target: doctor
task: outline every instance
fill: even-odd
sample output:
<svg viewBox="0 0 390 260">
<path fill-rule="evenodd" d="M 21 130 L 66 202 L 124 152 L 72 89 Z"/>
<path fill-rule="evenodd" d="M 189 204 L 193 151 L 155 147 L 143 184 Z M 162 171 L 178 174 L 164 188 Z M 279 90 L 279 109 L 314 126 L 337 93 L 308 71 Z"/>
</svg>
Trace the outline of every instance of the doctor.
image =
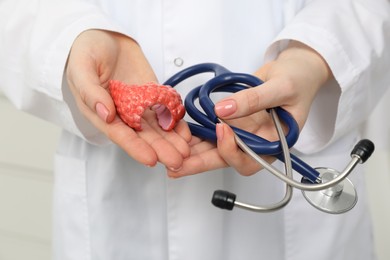
<svg viewBox="0 0 390 260">
<path fill-rule="evenodd" d="M 269 214 L 256 214 L 239 210 L 228 212 L 214 208 L 209 202 L 213 189 L 224 188 L 238 192 L 243 200 L 256 200 L 259 204 L 273 202 L 282 196 L 283 184 L 265 172 L 254 174 L 259 168 L 237 150 L 228 126 L 218 125 L 218 147 L 191 137 L 186 124 L 182 121 L 175 131 L 167 134 L 155 128 L 152 111 L 144 117 L 145 132 L 137 133 L 126 127 L 117 119 L 112 101 L 105 89 L 109 79 L 114 78 L 130 83 L 140 83 L 156 80 L 161 82 L 185 67 L 207 61 L 220 63 L 235 72 L 254 72 L 266 81 L 267 85 L 225 98 L 216 107 L 218 114 L 254 132 L 274 139 L 261 110 L 270 106 L 281 105 L 295 116 L 303 130 L 295 151 L 311 165 L 341 169 L 348 160 L 350 150 L 360 136 L 360 129 L 365 119 L 389 85 L 390 77 L 387 71 L 390 66 L 389 47 L 390 7 L 386 0 L 316 1 L 203 1 L 115 1 L 3 0 L 0 4 L 0 87 L 18 108 L 64 127 L 55 160 L 54 221 L 53 247 L 54 259 L 161 259 L 165 260 L 220 259 L 374 259 L 370 219 L 361 169 L 354 172 L 352 178 L 358 190 L 360 200 L 357 206 L 347 214 L 335 216 L 322 213 L 311 207 L 298 193 L 285 209 Z M 205 78 L 200 78 L 177 88 L 184 95 Z M 234 166 L 238 172 L 251 177 L 242 177 L 231 168 L 225 168 L 227 164 Z"/>
</svg>

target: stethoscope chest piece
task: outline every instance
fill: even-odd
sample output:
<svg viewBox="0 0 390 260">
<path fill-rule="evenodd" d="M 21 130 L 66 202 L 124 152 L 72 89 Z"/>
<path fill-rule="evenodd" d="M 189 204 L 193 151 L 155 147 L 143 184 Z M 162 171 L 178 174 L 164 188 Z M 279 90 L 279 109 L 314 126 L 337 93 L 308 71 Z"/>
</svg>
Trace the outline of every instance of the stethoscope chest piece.
<svg viewBox="0 0 390 260">
<path fill-rule="evenodd" d="M 352 209 L 356 205 L 357 201 L 357 193 L 351 181 L 347 177 L 343 181 L 333 186 L 323 190 L 313 191 L 308 191 L 302 190 L 302 194 L 309 203 L 316 208 L 324 212 L 334 214 L 339 214 L 344 213 Z M 327 182 L 332 180 L 337 177 L 340 173 L 334 169 L 328 168 L 315 168 L 320 173 L 320 177 L 322 181 Z M 303 178 L 302 182 L 306 182 Z"/>
</svg>

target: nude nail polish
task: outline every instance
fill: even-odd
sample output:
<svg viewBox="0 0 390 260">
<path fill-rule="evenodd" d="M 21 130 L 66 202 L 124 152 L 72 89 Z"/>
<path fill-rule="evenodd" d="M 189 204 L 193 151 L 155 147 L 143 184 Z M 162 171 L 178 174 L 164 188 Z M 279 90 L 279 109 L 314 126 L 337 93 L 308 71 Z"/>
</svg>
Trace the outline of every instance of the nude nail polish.
<svg viewBox="0 0 390 260">
<path fill-rule="evenodd" d="M 215 106 L 215 111 L 217 115 L 218 116 L 223 118 L 231 115 L 234 114 L 237 109 L 237 105 L 235 101 L 235 100 L 230 99 L 219 102 Z"/>
<path fill-rule="evenodd" d="M 95 108 L 98 115 L 104 122 L 107 122 L 107 120 L 109 113 L 108 109 L 101 103 L 97 103 Z"/>
</svg>

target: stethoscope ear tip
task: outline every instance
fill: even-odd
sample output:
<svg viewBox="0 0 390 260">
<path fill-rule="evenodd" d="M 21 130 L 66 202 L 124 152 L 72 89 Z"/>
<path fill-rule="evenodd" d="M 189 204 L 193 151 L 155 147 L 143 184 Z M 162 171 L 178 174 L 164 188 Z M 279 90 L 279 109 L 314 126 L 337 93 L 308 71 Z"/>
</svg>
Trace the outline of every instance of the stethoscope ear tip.
<svg viewBox="0 0 390 260">
<path fill-rule="evenodd" d="M 230 192 L 223 190 L 215 190 L 212 197 L 212 201 L 211 201 L 213 205 L 219 208 L 228 210 L 232 210 L 235 204 L 236 196 L 236 195 Z"/>
<path fill-rule="evenodd" d="M 361 161 L 361 163 L 363 163 L 371 156 L 375 149 L 375 146 L 373 142 L 368 139 L 362 139 L 357 143 L 351 153 L 352 157 L 354 155 L 359 157 Z"/>
</svg>

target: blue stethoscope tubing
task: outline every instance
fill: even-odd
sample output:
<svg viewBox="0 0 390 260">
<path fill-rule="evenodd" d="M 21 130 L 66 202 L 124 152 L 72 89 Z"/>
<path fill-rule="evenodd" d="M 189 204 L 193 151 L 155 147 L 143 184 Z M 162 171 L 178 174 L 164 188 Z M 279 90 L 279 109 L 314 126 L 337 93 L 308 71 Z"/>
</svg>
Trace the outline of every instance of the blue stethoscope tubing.
<svg viewBox="0 0 390 260">
<path fill-rule="evenodd" d="M 225 92 L 234 93 L 251 87 L 255 87 L 263 84 L 263 81 L 251 74 L 239 73 L 235 73 L 231 72 L 221 65 L 214 63 L 202 63 L 187 68 L 177 73 L 165 81 L 164 85 L 168 85 L 174 87 L 185 80 L 196 75 L 204 73 L 214 73 L 214 77 L 207 81 L 203 84 L 191 90 L 185 98 L 185 105 L 188 115 L 199 124 L 188 122 L 191 133 L 199 138 L 215 142 L 217 138 L 215 131 L 216 125 L 219 121 L 214 111 L 214 104 L 210 97 L 211 93 L 216 92 Z M 256 153 L 260 155 L 271 155 L 283 162 L 285 161 L 280 141 L 271 142 L 261 137 L 236 127 L 231 126 L 235 133 L 244 141 L 246 145 Z M 287 143 L 290 148 L 295 144 L 299 136 L 299 127 L 293 116 L 281 107 L 275 108 L 275 110 L 278 116 L 287 126 L 289 130 L 286 136 Z M 303 176 L 307 180 L 313 183 L 317 183 L 320 173 L 296 156 L 291 154 L 291 160 L 292 168 Z M 195 104 L 197 98 L 204 113 L 197 108 Z"/>
</svg>

